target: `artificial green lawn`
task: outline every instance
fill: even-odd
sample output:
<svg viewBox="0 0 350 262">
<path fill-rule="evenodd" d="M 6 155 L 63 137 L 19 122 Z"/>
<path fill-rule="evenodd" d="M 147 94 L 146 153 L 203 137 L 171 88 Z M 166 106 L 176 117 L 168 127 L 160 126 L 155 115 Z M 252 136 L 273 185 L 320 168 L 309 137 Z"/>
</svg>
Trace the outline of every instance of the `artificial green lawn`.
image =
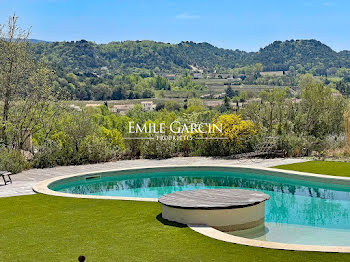
<svg viewBox="0 0 350 262">
<path fill-rule="evenodd" d="M 337 176 L 346 176 L 350 177 L 350 163 L 343 162 L 327 161 L 310 161 L 308 162 L 299 163 L 293 164 L 276 166 L 275 168 L 305 172 L 330 175 Z"/>
<path fill-rule="evenodd" d="M 232 244 L 212 239 L 199 234 L 184 226 L 165 225 L 159 218 L 161 208 L 159 203 L 128 201 L 76 199 L 49 196 L 37 194 L 37 195 L 4 198 L 0 198 L 0 262 L 27 261 L 77 261 L 77 256 L 84 254 L 87 258 L 87 262 L 98 261 L 153 261 L 162 261 L 166 262 L 175 261 L 224 261 L 237 262 L 274 261 L 278 262 L 289 261 L 293 262 L 314 261 L 350 261 L 350 254 L 285 251 L 250 247 Z"/>
</svg>

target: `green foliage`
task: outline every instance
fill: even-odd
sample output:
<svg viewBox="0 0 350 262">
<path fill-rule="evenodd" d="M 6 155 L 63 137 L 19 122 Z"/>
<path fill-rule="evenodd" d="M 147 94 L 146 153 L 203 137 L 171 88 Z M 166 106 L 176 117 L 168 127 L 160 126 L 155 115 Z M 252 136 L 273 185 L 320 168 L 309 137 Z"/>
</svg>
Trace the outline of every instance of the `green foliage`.
<svg viewBox="0 0 350 262">
<path fill-rule="evenodd" d="M 301 99 L 288 98 L 286 89 L 276 88 L 271 91 L 264 91 L 260 93 L 261 101 L 248 104 L 241 112 L 244 117 L 251 120 L 261 128 L 260 132 L 270 136 L 279 136 L 283 148 L 291 155 L 303 155 L 308 150 L 323 151 L 327 146 L 326 142 L 327 137 L 337 137 L 344 133 L 343 119 L 345 103 L 344 98 L 332 89 L 313 79 L 311 75 L 303 79 L 304 83 L 301 92 Z"/>
<path fill-rule="evenodd" d="M 343 80 L 339 81 L 337 81 L 336 84 L 335 88 L 343 95 L 347 97 L 350 97 L 350 83 L 348 83 Z"/>
<path fill-rule="evenodd" d="M 241 116 L 231 114 L 230 99 L 226 96 L 223 113 L 218 110 L 209 110 L 204 107 L 203 100 L 195 98 L 185 101 L 187 108 L 181 108 L 179 103 L 172 101 L 164 103 L 164 108 L 157 111 L 146 112 L 140 104 L 136 105 L 125 116 L 115 115 L 104 105 L 97 108 L 90 108 L 81 112 L 70 110 L 64 110 L 57 115 L 54 125 L 43 126 L 41 131 L 34 134 L 33 138 L 36 151 L 33 162 L 35 167 L 42 167 L 101 162 L 122 157 L 167 158 L 172 156 L 183 155 L 227 156 L 243 152 L 250 152 L 254 150 L 258 142 L 263 140 L 267 136 L 273 136 L 278 138 L 279 148 L 285 150 L 289 155 L 294 156 L 304 155 L 307 150 L 320 152 L 328 148 L 332 137 L 340 137 L 344 132 L 343 120 L 344 106 L 344 98 L 334 90 L 312 79 L 307 81 L 301 92 L 301 99 L 290 98 L 286 88 L 275 88 L 269 91 L 260 92 L 260 101 L 250 102 L 240 110 Z M 188 134 L 192 139 L 180 139 L 167 128 L 164 136 L 148 140 L 128 139 L 123 138 L 139 137 L 145 138 L 151 134 L 144 133 L 129 134 L 129 122 L 141 125 L 152 123 L 158 124 L 165 123 L 166 128 L 174 121 L 189 125 L 193 123 L 214 123 L 218 125 L 222 124 L 224 128 L 223 133 L 210 135 Z M 241 92 L 241 97 L 236 99 L 247 99 L 248 94 Z M 138 81 L 138 76 L 132 76 L 130 81 Z M 208 139 L 222 136 L 229 139 Z"/>
<path fill-rule="evenodd" d="M 18 18 L 15 14 L 9 18 L 7 25 L 0 25 L 0 116 L 0 141 L 10 147 L 19 150 L 29 150 L 23 146 L 28 138 L 28 133 L 34 134 L 42 129 L 47 123 L 41 119 L 54 111 L 52 104 L 56 100 L 58 96 L 52 83 L 55 77 L 55 73 L 46 66 L 44 59 L 35 59 L 34 55 L 32 54 L 28 38 L 30 32 L 27 30 L 22 30 L 18 24 Z"/>
<path fill-rule="evenodd" d="M 57 125 L 50 137 L 38 144 L 38 151 L 35 155 L 34 161 L 34 165 L 41 168 L 51 166 L 102 162 L 116 158 L 125 148 L 122 135 L 117 129 L 117 127 L 124 124 L 123 119 L 128 120 L 124 118 L 119 119 L 109 113 L 103 105 L 95 115 L 84 112 L 67 112 L 57 119 Z"/>
<path fill-rule="evenodd" d="M 304 156 L 311 153 L 312 149 L 311 146 L 312 146 L 310 142 L 308 141 L 313 138 L 309 138 L 303 137 L 293 134 L 288 134 L 290 135 L 284 135 L 279 138 L 279 146 L 286 152 L 287 156 L 294 157 Z"/>
<path fill-rule="evenodd" d="M 106 140 L 109 146 L 110 147 L 117 151 L 126 149 L 125 148 L 123 142 L 123 138 L 121 133 L 116 129 L 113 129 L 111 130 L 104 127 L 100 127 L 100 130 L 102 139 Z"/>
<path fill-rule="evenodd" d="M 173 88 L 177 89 L 194 90 L 203 90 L 203 87 L 200 85 L 194 82 L 192 78 L 189 74 L 186 74 L 186 75 L 178 77 L 173 84 L 172 83 Z"/>
<path fill-rule="evenodd" d="M 58 77 L 54 84 L 56 88 L 67 93 L 71 99 L 90 100 L 114 100 L 148 98 L 154 97 L 157 90 L 158 97 L 165 97 L 165 91 L 183 92 L 188 90 L 187 97 L 196 96 L 198 92 L 207 88 L 194 82 L 188 72 L 195 65 L 206 72 L 229 72 L 235 79 L 234 84 L 246 84 L 288 86 L 296 86 L 299 76 L 306 73 L 321 76 L 336 75 L 350 83 L 350 56 L 348 51 L 336 52 L 327 46 L 316 40 L 304 40 L 276 41 L 257 52 L 247 52 L 236 50 L 221 49 L 205 43 L 182 42 L 178 44 L 171 44 L 149 41 L 135 41 L 115 42 L 101 45 L 83 40 L 74 42 L 36 43 L 30 45 L 36 56 L 41 58 L 45 57 L 57 73 Z M 283 75 L 260 75 L 262 70 L 269 71 L 284 71 Z M 162 76 L 168 73 L 177 74 L 176 80 L 171 82 Z M 229 91 L 228 96 L 231 98 L 236 95 Z"/>
<path fill-rule="evenodd" d="M 257 56 L 260 62 L 264 64 L 264 70 L 288 70 L 290 66 L 296 66 L 301 65 L 306 68 L 309 69 L 314 66 L 316 61 L 318 62 L 320 66 L 315 68 L 318 72 L 315 73 L 324 74 L 325 72 L 325 68 L 329 68 L 334 66 L 338 66 L 340 62 L 345 66 L 349 67 L 349 61 L 344 61 L 344 57 L 341 53 L 337 53 L 327 46 L 316 40 L 292 40 L 288 41 L 276 41 L 264 48 L 260 50 Z"/>
<path fill-rule="evenodd" d="M 39 168 L 53 167 L 59 165 L 67 165 L 73 161 L 71 160 L 67 160 L 65 155 L 62 149 L 62 147 L 58 142 L 51 140 L 46 140 L 37 147 L 38 151 L 34 156 L 33 162 L 33 166 Z"/>
<path fill-rule="evenodd" d="M 240 116 L 233 114 L 225 114 L 218 117 L 218 119 L 213 119 L 213 123 L 217 126 L 222 128 L 222 132 L 215 131 L 214 133 L 210 133 L 203 137 L 209 138 L 202 144 L 202 154 L 212 156 L 226 156 L 233 155 L 238 153 L 245 152 L 252 149 L 252 143 L 256 134 L 256 128 L 251 121 L 244 121 Z M 211 138 L 223 138 L 221 139 L 209 139 Z"/>
<path fill-rule="evenodd" d="M 156 78 L 155 89 L 158 90 L 170 90 L 170 85 L 169 81 L 166 78 L 158 76 Z"/>
<path fill-rule="evenodd" d="M 224 102 L 222 106 L 221 107 L 221 112 L 226 112 L 231 111 L 232 107 L 231 109 L 230 100 L 231 99 L 227 96 L 224 97 Z"/>
<path fill-rule="evenodd" d="M 230 86 L 225 90 L 226 96 L 227 96 L 232 99 L 234 96 L 239 96 L 239 94 L 238 90 L 233 90 L 231 86 Z"/>
<path fill-rule="evenodd" d="M 5 170 L 10 172 L 14 174 L 18 173 L 30 167 L 29 163 L 27 162 L 25 158 L 20 151 L 9 149 L 4 148 L 0 148 L 0 170 Z"/>
<path fill-rule="evenodd" d="M 95 43 L 83 40 L 74 42 L 35 43 L 31 45 L 34 51 L 38 56 L 46 56 L 49 60 L 70 72 L 85 74 L 89 76 L 97 76 L 112 74 L 137 73 L 150 76 L 152 71 L 157 72 L 182 72 L 194 65 L 212 70 L 221 68 L 228 69 L 252 65 L 251 71 L 243 70 L 247 73 L 273 70 L 288 70 L 292 65 L 299 74 L 311 69 L 316 74 L 325 74 L 328 68 L 350 67 L 350 61 L 348 51 L 336 52 L 327 46 L 316 40 L 304 40 L 276 41 L 257 52 L 247 52 L 236 50 L 221 49 L 205 43 L 182 42 L 178 44 L 169 44 L 151 41 L 135 41 L 115 42 L 99 45 Z M 344 75 L 340 71 L 338 75 Z"/>
<path fill-rule="evenodd" d="M 329 88 L 319 83 L 314 83 L 306 86 L 302 91 L 301 95 L 302 99 L 301 108 L 301 114 L 297 117 L 296 121 L 301 121 L 300 128 L 305 135 L 311 135 L 317 138 L 323 138 L 328 135 L 339 135 L 344 130 L 343 125 L 343 117 L 345 106 L 345 102 L 343 98 Z"/>
<path fill-rule="evenodd" d="M 179 103 L 175 101 L 167 101 L 164 106 L 164 108 L 168 111 L 176 111 L 180 110 L 181 107 Z"/>
<path fill-rule="evenodd" d="M 114 155 L 114 152 L 111 147 L 108 140 L 104 138 L 97 135 L 87 135 L 81 142 L 81 146 L 79 147 L 79 151 L 78 151 L 81 163 L 91 163 L 104 162 L 112 159 Z"/>
<path fill-rule="evenodd" d="M 141 153 L 144 158 L 157 159 L 163 159 L 172 157 L 176 151 L 176 141 L 172 140 L 159 140 L 155 139 L 153 140 L 144 140 L 142 144 L 141 151 Z"/>
</svg>

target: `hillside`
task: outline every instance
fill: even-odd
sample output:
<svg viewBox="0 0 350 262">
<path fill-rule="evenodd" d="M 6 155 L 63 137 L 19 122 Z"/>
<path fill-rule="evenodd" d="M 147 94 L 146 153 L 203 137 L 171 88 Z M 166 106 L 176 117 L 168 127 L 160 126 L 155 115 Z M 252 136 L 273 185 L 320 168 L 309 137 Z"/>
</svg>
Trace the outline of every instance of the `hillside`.
<svg viewBox="0 0 350 262">
<path fill-rule="evenodd" d="M 42 40 L 36 39 L 28 39 L 30 43 L 49 43 L 49 41 Z"/>
<path fill-rule="evenodd" d="M 350 67 L 350 51 L 336 52 L 326 45 L 316 40 L 302 40 L 276 41 L 256 52 L 247 52 L 238 50 L 222 49 L 206 43 L 182 42 L 178 44 L 173 44 L 150 41 L 136 41 L 114 42 L 102 44 L 82 40 L 67 42 L 40 42 L 32 44 L 35 54 L 39 56 L 45 56 L 53 63 L 60 67 L 74 72 L 97 73 L 104 69 L 114 73 L 120 73 L 141 72 L 145 69 L 158 72 L 179 72 L 190 68 L 190 65 L 195 65 L 200 68 L 211 71 L 216 68 L 226 69 L 248 65 L 255 63 L 263 63 L 265 70 L 286 70 L 291 66 L 302 66 L 307 69 L 316 68 L 320 73 L 332 67 Z"/>
<path fill-rule="evenodd" d="M 257 52 L 254 59 L 257 62 L 263 63 L 265 67 L 271 67 L 284 68 L 288 71 L 289 66 L 296 66 L 299 64 L 305 67 L 315 66 L 323 64 L 325 68 L 336 67 L 341 67 L 349 64 L 350 60 L 346 61 L 341 61 L 341 54 L 339 54 L 326 45 L 316 40 L 291 40 L 289 41 L 276 41 Z"/>
</svg>

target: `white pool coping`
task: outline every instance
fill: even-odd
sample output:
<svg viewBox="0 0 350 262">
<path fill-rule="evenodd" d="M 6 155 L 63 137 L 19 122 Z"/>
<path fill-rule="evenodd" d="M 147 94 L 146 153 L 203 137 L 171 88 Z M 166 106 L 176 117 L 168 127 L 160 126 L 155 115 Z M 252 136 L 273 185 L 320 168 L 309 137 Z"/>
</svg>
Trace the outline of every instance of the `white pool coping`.
<svg viewBox="0 0 350 262">
<path fill-rule="evenodd" d="M 274 242 L 255 240 L 231 235 L 217 230 L 205 225 L 188 225 L 192 230 L 209 237 L 219 240 L 231 243 L 257 247 L 288 250 L 303 251 L 330 252 L 350 253 L 350 246 L 328 246 L 306 245 L 280 243 Z M 160 168 L 180 168 L 184 167 L 188 168 L 192 168 L 197 166 L 179 165 L 164 165 L 155 167 L 145 166 L 141 166 L 129 168 L 118 168 L 109 170 L 105 170 L 102 172 L 86 172 L 70 175 L 66 175 L 53 178 L 42 181 L 33 186 L 33 190 L 34 192 L 48 195 L 73 198 L 94 199 L 119 200 L 154 202 L 158 202 L 157 198 L 122 197 L 116 196 L 108 196 L 86 195 L 65 193 L 56 191 L 49 189 L 49 185 L 57 181 L 64 179 L 92 174 L 113 172 L 118 171 L 123 171 Z M 292 178 L 300 180 L 306 180 L 315 182 L 328 183 L 339 185 L 350 185 L 350 177 L 333 176 L 279 169 L 262 167 L 248 167 L 244 165 L 211 164 L 209 165 L 201 165 L 197 167 L 214 167 L 237 168 L 252 170 L 257 170 L 270 171 L 279 175 L 277 176 Z"/>
<path fill-rule="evenodd" d="M 325 252 L 340 253 L 350 253 L 350 246 L 328 246 L 310 245 L 292 244 L 273 242 L 251 239 L 240 237 L 225 233 L 208 226 L 204 225 L 187 225 L 194 231 L 206 236 L 214 239 L 231 243 L 249 246 L 256 247 L 284 250 L 301 251 Z"/>
</svg>

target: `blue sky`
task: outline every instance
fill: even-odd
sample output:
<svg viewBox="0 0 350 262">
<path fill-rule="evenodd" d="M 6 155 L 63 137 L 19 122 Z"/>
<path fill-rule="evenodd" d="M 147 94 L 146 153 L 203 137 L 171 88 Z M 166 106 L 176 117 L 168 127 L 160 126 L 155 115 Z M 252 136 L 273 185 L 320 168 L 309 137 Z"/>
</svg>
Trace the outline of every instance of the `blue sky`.
<svg viewBox="0 0 350 262">
<path fill-rule="evenodd" d="M 238 49 L 249 51 L 256 51 L 275 40 L 298 39 L 318 39 L 338 51 L 346 49 L 350 51 L 350 1 L 342 0 L 281 0 L 277 1 L 261 0 L 230 1 L 224 0 L 211 1 L 207 0 L 100 0 L 93 1 L 89 0 L 0 0 L 0 23 L 5 23 L 8 16 L 15 12 L 20 16 L 22 26 L 32 26 L 32 33 L 31 38 L 53 41 L 86 39 L 100 43 L 124 40 L 152 40 L 175 43 L 185 40 L 191 40 L 197 42 L 207 42 L 223 48 Z"/>
</svg>

